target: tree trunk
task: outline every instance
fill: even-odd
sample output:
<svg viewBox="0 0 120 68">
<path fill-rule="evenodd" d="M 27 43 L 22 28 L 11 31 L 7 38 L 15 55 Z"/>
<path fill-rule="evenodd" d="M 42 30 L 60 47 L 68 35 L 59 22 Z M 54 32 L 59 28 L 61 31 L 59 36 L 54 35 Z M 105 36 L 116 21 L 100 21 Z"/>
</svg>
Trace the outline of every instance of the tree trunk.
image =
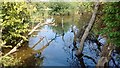
<svg viewBox="0 0 120 68">
<path fill-rule="evenodd" d="M 80 48 L 77 50 L 76 55 L 79 56 L 80 56 L 81 52 L 82 53 L 84 46 L 84 42 L 88 35 L 90 31 L 91 30 L 95 20 L 97 13 L 99 5 L 99 1 L 98 3 L 97 1 L 94 9 L 94 11 L 91 18 L 85 31 L 80 41 Z"/>
<path fill-rule="evenodd" d="M 110 44 L 103 46 L 101 54 L 101 58 L 99 59 L 97 64 L 96 65 L 97 68 L 105 68 L 105 64 L 109 64 L 108 63 L 111 58 L 111 54 L 112 52 L 115 48 L 115 46 L 110 43 Z"/>
</svg>

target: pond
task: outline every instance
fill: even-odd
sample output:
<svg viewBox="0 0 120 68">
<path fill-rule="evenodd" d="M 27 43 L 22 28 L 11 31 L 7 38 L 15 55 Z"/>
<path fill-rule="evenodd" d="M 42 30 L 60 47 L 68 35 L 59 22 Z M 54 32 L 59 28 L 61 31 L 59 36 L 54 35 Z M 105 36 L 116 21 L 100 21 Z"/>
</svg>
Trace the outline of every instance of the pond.
<svg viewBox="0 0 120 68">
<path fill-rule="evenodd" d="M 34 35 L 29 38 L 29 46 L 27 46 L 21 49 L 20 53 L 16 54 L 19 56 L 17 57 L 22 57 L 24 61 L 23 63 L 26 65 L 39 66 L 68 66 L 73 67 L 75 66 L 77 68 L 78 66 L 78 68 L 82 66 L 81 64 L 82 64 L 88 67 L 95 66 L 98 61 L 98 60 L 100 57 L 99 53 L 101 52 L 99 50 L 97 44 L 89 41 L 86 41 L 84 45 L 85 45 L 83 52 L 84 56 L 83 55 L 83 60 L 78 60 L 78 59 L 75 55 L 75 49 L 73 44 L 74 34 L 72 30 L 73 27 L 77 32 L 86 22 L 88 22 L 90 17 L 89 13 L 87 18 L 86 15 L 80 17 L 82 18 L 79 20 L 78 16 L 72 17 L 74 16 L 62 16 L 64 17 L 58 16 L 53 16 L 53 19 L 55 19 L 54 23 L 56 24 L 54 25 L 45 25 L 42 27 L 37 29 L 37 31 L 32 34 Z M 113 55 L 114 62 L 118 65 L 120 65 L 119 62 L 120 59 L 117 57 L 120 57 L 120 55 L 116 53 L 111 54 Z M 113 60 L 110 60 L 110 65 L 115 66 L 115 64 L 114 65 Z M 45 22 L 46 21 L 50 21 L 51 18 L 46 18 Z M 77 46 L 79 46 L 79 42 L 77 42 Z M 24 54 L 24 56 L 21 55 Z M 42 39 L 41 41 L 39 40 Z"/>
<path fill-rule="evenodd" d="M 72 50 L 73 46 L 72 43 L 73 45 L 73 40 L 74 36 L 73 32 L 71 32 L 72 21 L 71 23 L 70 20 L 67 20 L 67 21 L 63 23 L 63 27 L 61 21 L 59 21 L 60 19 L 58 18 L 60 17 L 55 17 L 59 19 L 59 20 L 56 20 L 54 21 L 57 22 L 57 25 L 54 26 L 46 25 L 41 28 L 40 31 L 38 31 L 37 35 L 33 37 L 30 37 L 29 42 L 29 47 L 33 47 L 31 46 L 38 42 L 38 39 L 39 41 L 40 37 L 44 37 L 44 39 L 37 45 L 32 49 L 37 50 L 38 50 L 42 48 L 44 46 L 52 39 L 54 39 L 43 51 L 41 55 L 42 56 L 44 57 L 43 62 L 41 65 L 44 66 L 75 66 L 79 64 L 77 60 L 74 55 Z M 35 55 L 38 56 L 38 55 L 39 54 Z"/>
<path fill-rule="evenodd" d="M 55 23 L 56 25 L 54 26 L 46 25 L 41 28 L 40 31 L 38 31 L 37 35 L 33 37 L 30 37 L 29 42 L 29 47 L 31 47 L 36 43 L 37 43 L 40 38 L 41 37 L 45 37 L 40 43 L 33 48 L 34 50 L 38 50 L 40 49 L 48 43 L 49 41 L 50 40 L 54 38 L 54 39 L 43 51 L 41 55 L 42 57 L 43 55 L 44 59 L 42 65 L 43 66 L 79 66 L 79 63 L 77 59 L 74 54 L 75 54 L 74 48 L 73 44 L 74 34 L 72 31 L 72 27 L 74 26 L 76 30 L 81 26 L 83 25 L 81 24 L 82 25 L 78 25 L 78 23 L 74 23 L 74 21 L 72 21 L 72 17 L 71 16 L 67 16 L 63 18 L 62 18 L 58 16 L 53 17 L 55 18 Z M 46 21 L 49 21 L 49 19 L 46 19 Z M 84 20 L 83 24 L 85 22 Z"/>
</svg>

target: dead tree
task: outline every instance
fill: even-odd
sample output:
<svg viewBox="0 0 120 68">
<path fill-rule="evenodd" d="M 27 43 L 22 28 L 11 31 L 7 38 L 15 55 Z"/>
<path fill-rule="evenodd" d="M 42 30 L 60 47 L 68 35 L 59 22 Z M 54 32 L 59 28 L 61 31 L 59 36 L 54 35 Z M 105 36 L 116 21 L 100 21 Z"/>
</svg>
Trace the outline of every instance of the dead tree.
<svg viewBox="0 0 120 68">
<path fill-rule="evenodd" d="M 99 6 L 99 2 L 97 1 L 95 5 L 94 11 L 90 20 L 86 29 L 85 30 L 85 31 L 80 41 L 80 48 L 78 48 L 78 50 L 76 52 L 76 56 L 79 56 L 77 57 L 81 56 L 84 46 L 84 42 L 88 35 L 90 31 L 91 30 L 95 20 Z"/>
</svg>

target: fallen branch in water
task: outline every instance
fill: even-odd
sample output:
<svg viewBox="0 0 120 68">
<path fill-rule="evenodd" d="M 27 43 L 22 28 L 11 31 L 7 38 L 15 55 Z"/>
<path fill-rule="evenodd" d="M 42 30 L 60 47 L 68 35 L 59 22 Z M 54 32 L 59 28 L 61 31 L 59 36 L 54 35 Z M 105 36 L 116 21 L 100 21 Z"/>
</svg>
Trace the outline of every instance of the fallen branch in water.
<svg viewBox="0 0 120 68">
<path fill-rule="evenodd" d="M 79 47 L 76 53 L 76 57 L 77 55 L 79 57 L 81 54 L 83 50 L 84 46 L 84 42 L 88 35 L 90 31 L 91 30 L 95 20 L 99 6 L 99 4 L 98 0 L 95 6 L 94 11 L 88 25 L 80 41 L 80 49 Z"/>
<path fill-rule="evenodd" d="M 22 45 L 19 44 L 23 43 L 23 40 L 21 40 L 15 47 L 6 54 L 3 56 L 7 56 L 10 55 L 10 54 L 15 52 L 18 51 L 17 48 Z"/>
<path fill-rule="evenodd" d="M 53 24 L 53 22 L 49 23 L 45 24 L 47 23 L 39 23 L 32 29 L 30 33 L 27 34 L 30 35 L 37 29 L 37 28 L 42 26 L 47 25 Z"/>
<path fill-rule="evenodd" d="M 39 23 L 28 33 L 28 36 L 30 36 L 37 28 L 41 26 L 53 24 L 53 22 L 49 23 L 41 23 L 43 24 Z M 10 55 L 12 53 L 16 52 L 18 47 L 22 46 L 21 45 L 21 42 L 22 44 L 24 40 L 21 40 L 15 47 L 6 54 L 4 56 Z"/>
<path fill-rule="evenodd" d="M 27 34 L 30 35 L 39 27 L 41 23 L 38 23 L 32 30 L 30 33 Z"/>
<path fill-rule="evenodd" d="M 49 47 L 49 45 L 52 41 L 56 39 L 56 37 L 60 37 L 56 35 L 58 34 L 56 34 L 54 38 L 49 41 L 47 41 L 49 42 L 40 49 L 36 51 L 41 52 L 47 47 L 48 45 Z"/>
<path fill-rule="evenodd" d="M 41 38 L 40 39 L 37 43 L 33 45 L 32 49 L 44 39 L 44 38 L 45 37 Z"/>
</svg>

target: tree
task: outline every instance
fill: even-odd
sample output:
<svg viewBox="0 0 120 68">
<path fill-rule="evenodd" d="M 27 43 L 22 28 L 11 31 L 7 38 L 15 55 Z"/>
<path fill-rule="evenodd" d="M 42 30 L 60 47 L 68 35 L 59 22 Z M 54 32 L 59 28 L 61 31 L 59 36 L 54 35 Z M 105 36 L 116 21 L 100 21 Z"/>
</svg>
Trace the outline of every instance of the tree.
<svg viewBox="0 0 120 68">
<path fill-rule="evenodd" d="M 54 2 L 56 3 L 53 2 L 51 3 L 49 3 L 49 8 L 51 8 L 53 10 L 49 13 L 54 14 L 65 14 L 69 12 L 69 9 L 71 5 L 69 4 L 71 3 L 59 2 Z"/>
<path fill-rule="evenodd" d="M 3 29 L 2 32 L 2 37 L 3 41 L 7 42 L 6 45 L 15 45 L 22 39 L 27 40 L 27 36 L 24 35 L 28 32 L 28 28 L 27 30 L 30 20 L 30 12 L 27 10 L 29 10 L 26 2 L 3 2 L 2 5 L 2 10 L 0 15 L 2 15 L 2 20 L 1 18 L 2 22 L 1 21 Z"/>
<path fill-rule="evenodd" d="M 119 10 L 120 6 L 120 2 L 112 2 L 111 3 L 107 3 L 103 4 L 105 5 L 102 10 L 103 10 L 104 14 L 105 15 L 103 15 L 99 18 L 103 18 L 100 20 L 102 20 L 101 25 L 100 27 L 102 27 L 98 29 L 99 33 L 103 35 L 107 38 L 107 44 L 102 47 L 101 58 L 99 59 L 97 64 L 95 65 L 99 68 L 101 68 L 101 65 L 103 67 L 104 66 L 108 66 L 108 62 L 109 62 L 111 58 L 112 60 L 112 55 L 111 57 L 112 52 L 115 48 L 115 46 L 113 45 L 120 46 L 120 37 L 119 39 L 120 35 L 120 30 L 119 32 L 120 28 L 120 8 Z"/>
<path fill-rule="evenodd" d="M 108 42 L 110 42 L 117 46 L 120 46 L 120 37 L 119 39 L 120 35 L 120 8 L 119 10 L 120 6 L 120 2 L 113 2 L 109 3 L 106 3 L 104 8 L 103 9 L 104 14 L 103 17 L 102 21 L 103 20 L 102 26 L 106 26 L 103 28 L 101 28 L 100 33 L 100 34 L 105 35 L 106 35 L 106 36 L 108 40 Z"/>
<path fill-rule="evenodd" d="M 94 11 L 90 20 L 87 27 L 86 28 L 82 37 L 80 41 L 80 47 L 77 51 L 76 55 L 79 56 L 81 56 L 84 46 L 84 42 L 86 39 L 90 31 L 91 30 L 96 18 L 97 13 L 99 6 L 100 3 L 98 1 L 95 6 Z"/>
</svg>

